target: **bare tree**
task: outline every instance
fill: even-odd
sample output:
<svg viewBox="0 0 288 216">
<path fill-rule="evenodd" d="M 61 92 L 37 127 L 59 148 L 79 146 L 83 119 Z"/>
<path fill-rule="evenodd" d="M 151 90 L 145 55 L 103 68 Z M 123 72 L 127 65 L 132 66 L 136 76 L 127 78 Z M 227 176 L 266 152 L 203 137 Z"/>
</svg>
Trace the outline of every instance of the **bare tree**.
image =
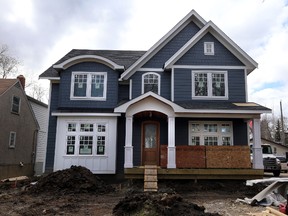
<svg viewBox="0 0 288 216">
<path fill-rule="evenodd" d="M 39 101 L 43 102 L 44 98 L 46 94 L 46 92 L 45 88 L 44 88 L 39 84 L 35 83 L 33 84 L 32 84 L 30 88 L 31 88 L 30 94 L 31 96 L 32 97 Z"/>
<path fill-rule="evenodd" d="M 8 52 L 9 49 L 7 45 L 0 45 L 0 77 L 6 79 L 8 76 L 13 75 L 17 72 L 18 67 L 20 63 L 18 59 L 9 55 Z"/>
</svg>

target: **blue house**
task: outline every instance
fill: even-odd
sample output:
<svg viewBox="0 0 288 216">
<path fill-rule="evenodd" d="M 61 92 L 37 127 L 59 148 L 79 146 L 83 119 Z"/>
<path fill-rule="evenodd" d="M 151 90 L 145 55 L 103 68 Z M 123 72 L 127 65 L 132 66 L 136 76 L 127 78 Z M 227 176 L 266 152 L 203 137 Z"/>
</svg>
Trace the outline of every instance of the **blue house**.
<svg viewBox="0 0 288 216">
<path fill-rule="evenodd" d="M 258 104 L 247 101 L 247 76 L 257 67 L 257 63 L 211 21 L 207 22 L 196 12 L 192 10 L 153 46 L 146 51 L 104 50 L 72 50 L 40 75 L 41 78 L 50 80 L 51 90 L 48 137 L 45 170 L 49 172 L 68 168 L 72 165 L 79 165 L 87 167 L 95 174 L 117 174 L 129 177 L 138 177 L 143 175 L 143 165 L 157 165 L 159 176 L 163 178 L 215 178 L 220 176 L 230 178 L 247 178 L 263 174 L 263 169 L 260 133 L 260 114 L 271 112 L 271 110 Z M 253 163 L 251 166 L 248 131 L 248 123 L 253 120 L 254 144 Z"/>
</svg>

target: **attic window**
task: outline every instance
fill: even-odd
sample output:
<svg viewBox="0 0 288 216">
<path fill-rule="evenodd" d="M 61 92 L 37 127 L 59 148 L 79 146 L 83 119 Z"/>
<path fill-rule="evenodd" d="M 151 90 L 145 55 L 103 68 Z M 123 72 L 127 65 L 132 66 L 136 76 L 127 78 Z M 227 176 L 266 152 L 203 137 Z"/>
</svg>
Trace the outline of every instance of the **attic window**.
<svg viewBox="0 0 288 216">
<path fill-rule="evenodd" d="M 214 42 L 204 42 L 204 55 L 214 55 Z"/>
</svg>

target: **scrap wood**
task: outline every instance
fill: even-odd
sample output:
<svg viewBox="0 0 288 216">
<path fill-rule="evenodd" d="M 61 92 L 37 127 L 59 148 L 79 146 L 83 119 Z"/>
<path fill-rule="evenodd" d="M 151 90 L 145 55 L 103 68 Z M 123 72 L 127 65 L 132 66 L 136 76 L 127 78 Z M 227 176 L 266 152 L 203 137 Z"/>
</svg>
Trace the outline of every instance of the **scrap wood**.
<svg viewBox="0 0 288 216">
<path fill-rule="evenodd" d="M 270 207 L 266 207 L 266 210 L 262 212 L 262 216 L 287 216 L 286 214 L 282 213 L 277 210 Z"/>
</svg>

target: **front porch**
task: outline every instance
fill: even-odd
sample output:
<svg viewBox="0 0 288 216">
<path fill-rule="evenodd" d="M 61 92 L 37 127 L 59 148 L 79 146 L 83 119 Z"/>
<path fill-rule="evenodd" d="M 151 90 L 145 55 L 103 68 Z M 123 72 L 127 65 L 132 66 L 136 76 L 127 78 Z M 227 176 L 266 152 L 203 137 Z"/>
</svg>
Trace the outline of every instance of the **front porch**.
<svg viewBox="0 0 288 216">
<path fill-rule="evenodd" d="M 194 180 L 202 179 L 222 179 L 241 180 L 245 180 L 263 178 L 264 173 L 262 169 L 235 169 L 198 169 L 184 169 L 186 168 L 180 169 L 170 169 L 158 167 L 157 171 L 157 175 L 158 179 L 196 179 Z M 130 179 L 144 179 L 144 166 L 138 166 L 140 167 L 129 168 L 125 168 L 124 172 L 125 178 Z"/>
</svg>

